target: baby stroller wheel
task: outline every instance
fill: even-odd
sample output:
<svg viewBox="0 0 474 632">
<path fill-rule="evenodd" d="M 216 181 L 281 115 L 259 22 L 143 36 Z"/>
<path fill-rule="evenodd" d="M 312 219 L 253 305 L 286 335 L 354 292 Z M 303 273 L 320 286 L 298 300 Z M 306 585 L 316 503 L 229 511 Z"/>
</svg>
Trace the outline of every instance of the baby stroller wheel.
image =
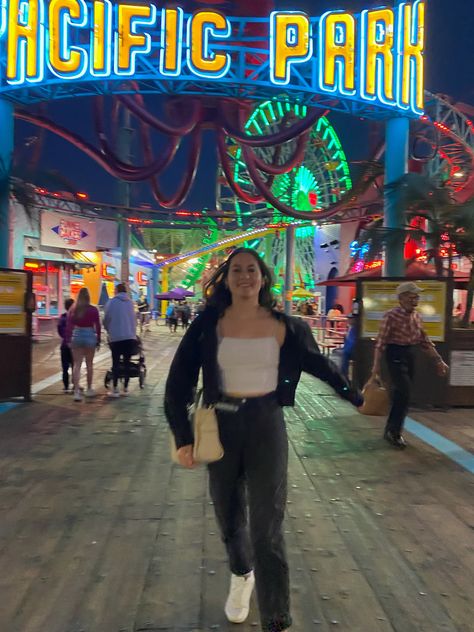
<svg viewBox="0 0 474 632">
<path fill-rule="evenodd" d="M 139 377 L 139 385 L 140 389 L 143 389 L 144 388 L 146 373 L 146 368 L 142 367 L 140 370 Z"/>
<path fill-rule="evenodd" d="M 112 381 L 112 372 L 109 370 L 108 370 L 105 375 L 104 380 L 104 385 L 106 389 L 108 389 L 111 381 Z"/>
</svg>

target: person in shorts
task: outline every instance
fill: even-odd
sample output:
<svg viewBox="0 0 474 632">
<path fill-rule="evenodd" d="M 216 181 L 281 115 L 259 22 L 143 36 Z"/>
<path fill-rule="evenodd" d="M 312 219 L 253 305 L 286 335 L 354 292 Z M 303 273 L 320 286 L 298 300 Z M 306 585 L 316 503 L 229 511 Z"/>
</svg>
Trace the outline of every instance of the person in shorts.
<svg viewBox="0 0 474 632">
<path fill-rule="evenodd" d="M 66 324 L 66 343 L 70 345 L 73 361 L 73 375 L 74 401 L 82 401 L 80 386 L 80 374 L 83 361 L 85 360 L 87 375 L 87 389 L 85 393 L 85 397 L 93 397 L 97 394 L 92 387 L 93 379 L 93 362 L 96 349 L 100 346 L 101 336 L 101 328 L 99 314 L 97 307 L 91 305 L 89 292 L 87 288 L 81 288 L 74 306 L 69 309 Z"/>
</svg>

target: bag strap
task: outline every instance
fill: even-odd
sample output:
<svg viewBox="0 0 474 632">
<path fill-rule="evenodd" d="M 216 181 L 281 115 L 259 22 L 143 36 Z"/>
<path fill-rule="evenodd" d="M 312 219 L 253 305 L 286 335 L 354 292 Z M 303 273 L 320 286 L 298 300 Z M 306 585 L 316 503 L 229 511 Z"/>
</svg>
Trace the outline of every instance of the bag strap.
<svg viewBox="0 0 474 632">
<path fill-rule="evenodd" d="M 195 411 L 199 407 L 202 400 L 203 393 L 203 389 L 202 387 L 200 388 L 196 388 L 194 402 L 194 407 Z"/>
</svg>

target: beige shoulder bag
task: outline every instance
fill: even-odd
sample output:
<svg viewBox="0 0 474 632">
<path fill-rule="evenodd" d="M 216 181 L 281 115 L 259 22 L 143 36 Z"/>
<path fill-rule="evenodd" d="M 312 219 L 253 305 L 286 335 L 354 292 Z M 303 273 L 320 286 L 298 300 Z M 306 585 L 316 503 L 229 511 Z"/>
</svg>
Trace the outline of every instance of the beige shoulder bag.
<svg viewBox="0 0 474 632">
<path fill-rule="evenodd" d="M 205 464 L 220 460 L 224 455 L 224 450 L 220 440 L 216 412 L 214 407 L 207 408 L 199 405 L 202 397 L 202 389 L 199 389 L 194 404 L 194 409 L 192 414 L 193 420 L 194 443 L 193 448 L 193 457 L 195 462 Z M 176 447 L 173 435 L 171 435 L 171 457 L 174 463 L 179 463 Z"/>
</svg>

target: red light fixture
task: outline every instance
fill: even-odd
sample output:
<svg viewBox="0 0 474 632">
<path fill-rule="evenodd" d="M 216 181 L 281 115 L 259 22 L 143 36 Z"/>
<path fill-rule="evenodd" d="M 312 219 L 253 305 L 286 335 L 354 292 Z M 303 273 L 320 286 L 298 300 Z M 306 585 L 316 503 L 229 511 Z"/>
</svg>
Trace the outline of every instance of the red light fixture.
<svg viewBox="0 0 474 632">
<path fill-rule="evenodd" d="M 316 192 L 314 191 L 310 191 L 308 194 L 308 200 L 310 205 L 314 208 L 317 206 L 318 202 L 318 196 Z"/>
</svg>

